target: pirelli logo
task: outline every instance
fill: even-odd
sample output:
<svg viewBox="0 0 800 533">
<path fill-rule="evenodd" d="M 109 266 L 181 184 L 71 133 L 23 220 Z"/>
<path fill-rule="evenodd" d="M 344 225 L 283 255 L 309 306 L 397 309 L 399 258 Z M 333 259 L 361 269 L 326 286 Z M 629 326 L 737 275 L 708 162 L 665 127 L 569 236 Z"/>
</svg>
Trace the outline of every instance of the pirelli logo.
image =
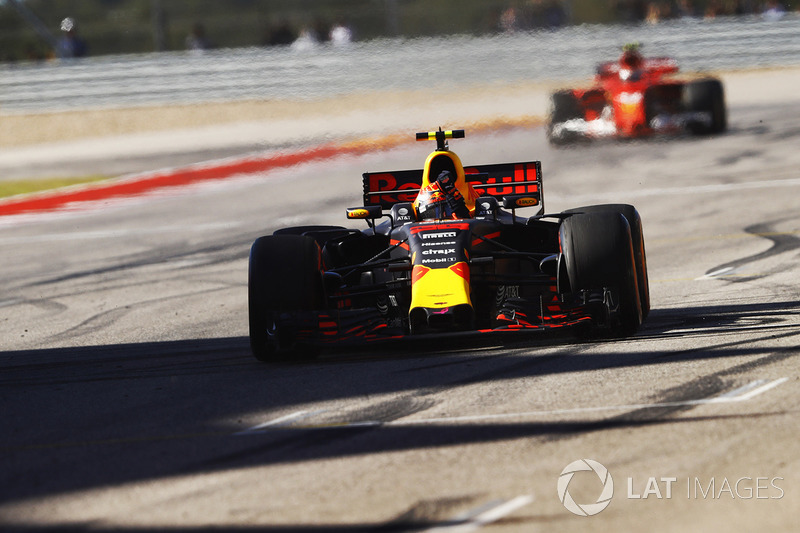
<svg viewBox="0 0 800 533">
<path fill-rule="evenodd" d="M 430 239 L 448 239 L 456 237 L 456 232 L 437 232 L 433 233 L 423 233 L 420 235 L 423 240 Z"/>
</svg>

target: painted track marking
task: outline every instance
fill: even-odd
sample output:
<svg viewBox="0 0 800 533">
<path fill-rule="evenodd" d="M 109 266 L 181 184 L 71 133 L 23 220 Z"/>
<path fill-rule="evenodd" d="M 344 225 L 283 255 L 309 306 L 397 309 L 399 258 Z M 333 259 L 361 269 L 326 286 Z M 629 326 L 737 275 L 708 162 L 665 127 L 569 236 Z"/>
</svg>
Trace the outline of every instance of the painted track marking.
<svg viewBox="0 0 800 533">
<path fill-rule="evenodd" d="M 440 525 L 423 531 L 426 533 L 460 533 L 473 531 L 483 526 L 497 521 L 520 508 L 531 503 L 534 499 L 532 495 L 521 495 L 509 500 L 497 500 L 490 502 L 470 511 L 463 513 Z"/>
<path fill-rule="evenodd" d="M 789 380 L 789 379 L 785 377 L 771 381 L 765 384 L 765 380 L 757 380 L 721 395 L 709 398 L 671 402 L 662 402 L 650 404 L 634 404 L 611 406 L 581 407 L 574 408 L 487 415 L 477 415 L 461 417 L 452 417 L 390 422 L 386 425 L 405 425 L 472 421 L 511 418 L 518 418 L 530 416 L 544 416 L 556 414 L 570 414 L 586 412 L 595 412 L 615 410 L 633 410 L 651 408 L 676 407 L 746 401 Z"/>
<path fill-rule="evenodd" d="M 311 411 L 304 410 L 297 411 L 260 424 L 248 428 L 235 433 L 234 435 L 249 435 L 262 433 L 265 429 L 273 427 L 283 427 L 295 422 L 321 413 L 327 410 L 324 409 Z"/>
<path fill-rule="evenodd" d="M 271 427 L 280 427 L 292 429 L 318 429 L 341 428 L 407 426 L 434 424 L 446 424 L 548 416 L 610 411 L 618 411 L 695 406 L 709 404 L 721 404 L 747 401 L 788 381 L 787 377 L 771 380 L 756 380 L 735 389 L 714 397 L 670 402 L 647 403 L 584 407 L 519 412 L 432 418 L 422 419 L 385 421 L 364 421 L 344 423 L 314 424 L 297 425 L 293 423 L 302 419 L 308 418 L 321 411 L 300 411 L 237 433 L 237 435 L 256 434 L 262 429 L 266 430 Z"/>
<path fill-rule="evenodd" d="M 751 387 L 753 389 L 744 394 L 740 394 L 733 397 L 728 401 L 745 401 L 776 387 L 789 380 L 785 377 L 768 382 L 765 380 L 758 380 L 751 383 L 755 388 Z M 739 389 L 745 388 L 743 387 Z"/>
</svg>

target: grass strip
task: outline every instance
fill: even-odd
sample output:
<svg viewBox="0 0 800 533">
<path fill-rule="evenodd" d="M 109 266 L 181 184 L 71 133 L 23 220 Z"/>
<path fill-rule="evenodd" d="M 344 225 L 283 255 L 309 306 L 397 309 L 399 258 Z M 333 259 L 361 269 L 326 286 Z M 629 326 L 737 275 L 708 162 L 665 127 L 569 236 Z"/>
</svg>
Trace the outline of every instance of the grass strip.
<svg viewBox="0 0 800 533">
<path fill-rule="evenodd" d="M 68 186 L 96 182 L 108 179 L 108 176 L 100 175 L 91 175 L 87 176 L 58 178 L 16 180 L 0 181 L 0 198 L 32 193 L 55 189 Z"/>
</svg>

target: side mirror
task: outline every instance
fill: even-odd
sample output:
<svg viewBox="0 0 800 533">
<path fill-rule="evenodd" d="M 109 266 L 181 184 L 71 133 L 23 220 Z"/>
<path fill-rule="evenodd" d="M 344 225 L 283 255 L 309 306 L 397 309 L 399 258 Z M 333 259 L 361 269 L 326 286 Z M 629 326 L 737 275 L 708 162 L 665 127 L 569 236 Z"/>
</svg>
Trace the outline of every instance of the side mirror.
<svg viewBox="0 0 800 533">
<path fill-rule="evenodd" d="M 353 220 L 374 220 L 383 216 L 381 205 L 375 205 L 373 206 L 367 206 L 347 208 L 346 213 L 347 218 Z"/>
<path fill-rule="evenodd" d="M 503 196 L 502 202 L 504 208 L 512 210 L 512 221 L 516 223 L 516 209 L 521 208 L 540 206 L 539 208 L 538 214 L 542 213 L 544 206 L 540 204 L 540 198 L 537 194 L 527 195 L 521 194 L 523 195 L 509 195 Z"/>
<path fill-rule="evenodd" d="M 507 195 L 503 197 L 503 207 L 509 209 L 514 209 L 526 207 L 531 207 L 539 205 L 539 197 L 534 195 Z"/>
</svg>

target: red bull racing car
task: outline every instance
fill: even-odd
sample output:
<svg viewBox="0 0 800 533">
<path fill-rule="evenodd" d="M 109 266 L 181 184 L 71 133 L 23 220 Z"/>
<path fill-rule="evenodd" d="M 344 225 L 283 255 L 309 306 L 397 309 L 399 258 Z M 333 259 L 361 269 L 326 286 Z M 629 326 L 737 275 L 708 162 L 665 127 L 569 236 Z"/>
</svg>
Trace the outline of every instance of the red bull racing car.
<svg viewBox="0 0 800 533">
<path fill-rule="evenodd" d="M 464 130 L 417 133 L 417 139 L 437 142 L 422 169 L 363 173 L 363 205 L 347 209 L 347 219 L 366 221 L 366 229 L 349 229 L 342 226 L 308 226 L 284 228 L 257 239 L 252 246 L 249 263 L 249 327 L 252 352 L 262 362 L 310 355 L 327 346 L 449 335 L 509 335 L 525 331 L 548 331 L 580 325 L 615 336 L 635 333 L 650 309 L 647 269 L 641 219 L 634 206 L 623 204 L 594 205 L 551 214 L 544 211 L 541 164 L 537 161 L 465 166 L 449 148 L 447 139 L 464 137 Z"/>
<path fill-rule="evenodd" d="M 636 45 L 628 45 L 618 61 L 602 63 L 598 66 L 595 84 L 590 88 L 561 90 L 551 95 L 551 107 L 547 129 L 548 140 L 553 144 L 563 144 L 585 139 L 614 137 L 623 138 L 638 138 L 661 134 L 676 134 L 688 131 L 694 134 L 716 134 L 727 130 L 727 116 L 723 86 L 719 79 L 711 78 L 684 81 L 668 77 L 678 71 L 677 63 L 671 58 L 643 58 Z"/>
</svg>

